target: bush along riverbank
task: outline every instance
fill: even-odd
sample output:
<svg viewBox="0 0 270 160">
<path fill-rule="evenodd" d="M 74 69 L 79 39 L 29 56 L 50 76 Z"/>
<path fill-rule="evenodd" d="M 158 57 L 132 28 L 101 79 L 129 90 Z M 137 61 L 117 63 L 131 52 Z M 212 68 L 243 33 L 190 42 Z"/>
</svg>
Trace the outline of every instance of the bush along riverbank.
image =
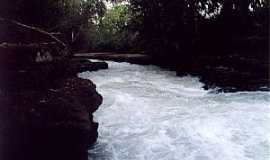
<svg viewBox="0 0 270 160">
<path fill-rule="evenodd" d="M 82 59 L 78 60 L 70 59 L 70 54 L 66 46 L 53 36 L 43 31 L 11 21 L 0 19 L 1 26 L 5 27 L 5 34 L 0 34 L 0 120 L 0 160 L 13 160 L 17 159 L 28 160 L 57 160 L 61 159 L 72 160 L 88 160 L 87 149 L 96 141 L 98 134 L 97 132 L 98 124 L 93 121 L 93 114 L 102 102 L 102 97 L 96 90 L 96 86 L 89 80 L 82 79 L 77 77 L 77 72 L 105 69 L 109 66 L 104 62 L 95 63 Z M 16 33 L 18 38 L 9 36 L 9 32 L 11 34 Z"/>
<path fill-rule="evenodd" d="M 269 58 L 266 50 L 261 53 L 263 54 L 253 54 L 257 52 L 253 50 L 248 56 L 248 51 L 245 52 L 245 55 L 236 53 L 232 54 L 220 55 L 212 55 L 214 54 L 206 55 L 199 55 L 195 57 L 179 56 L 172 55 L 164 56 L 157 56 L 153 55 L 151 56 L 143 54 L 129 54 L 107 53 L 97 53 L 75 54 L 75 57 L 88 58 L 104 60 L 108 60 L 120 62 L 127 62 L 137 64 L 150 65 L 148 64 L 156 65 L 169 70 L 176 71 L 177 76 L 183 76 L 190 75 L 199 77 L 201 82 L 204 83 L 204 89 L 216 89 L 222 92 L 250 91 L 270 91 L 269 66 Z"/>
<path fill-rule="evenodd" d="M 266 50 L 263 55 L 256 54 L 252 56 L 235 53 L 236 54 L 218 55 L 202 55 L 195 57 L 183 57 L 185 58 L 177 57 L 155 57 L 153 60 L 153 64 L 172 70 L 176 71 L 178 76 L 183 76 L 190 75 L 199 77 L 200 81 L 204 83 L 204 89 L 216 89 L 222 92 L 251 91 L 270 91 L 269 65 L 269 58 Z"/>
</svg>

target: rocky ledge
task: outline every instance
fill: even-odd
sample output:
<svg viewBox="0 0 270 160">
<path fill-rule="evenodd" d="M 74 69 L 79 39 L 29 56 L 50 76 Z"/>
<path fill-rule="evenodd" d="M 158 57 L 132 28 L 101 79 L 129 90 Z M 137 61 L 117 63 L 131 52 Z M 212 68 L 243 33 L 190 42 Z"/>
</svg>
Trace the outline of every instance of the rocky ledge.
<svg viewBox="0 0 270 160">
<path fill-rule="evenodd" d="M 98 135 L 97 130 L 98 124 L 94 122 L 92 114 L 102 102 L 102 97 L 96 91 L 95 86 L 91 81 L 75 77 L 70 77 L 68 78 L 60 79 L 54 82 L 54 87 L 41 90 L 26 90 L 7 92 L 1 92 L 0 101 L 0 120 L 1 146 L 0 159 L 5 160 L 25 159 L 26 160 L 57 160 L 61 159 L 70 160 L 87 160 L 87 148 L 96 141 Z"/>
<path fill-rule="evenodd" d="M 88 148 L 95 142 L 98 136 L 98 124 L 93 121 L 93 114 L 102 102 L 102 96 L 96 90 L 95 84 L 89 80 L 82 79 L 77 77 L 77 72 L 90 71 L 94 71 L 100 69 L 105 69 L 109 66 L 104 62 L 95 63 L 85 59 L 75 60 L 73 59 L 60 64 L 56 63 L 33 65 L 19 70 L 12 68 L 1 71 L 0 82 L 0 160 L 14 160 L 18 159 L 27 160 L 57 160 L 61 159 L 70 160 L 88 160 L 87 152 Z M 7 76 L 1 75 L 8 72 Z"/>
<path fill-rule="evenodd" d="M 89 80 L 78 78 L 76 74 L 82 71 L 104 69 L 107 67 L 106 63 L 96 63 L 85 60 L 77 60 L 69 59 L 72 55 L 66 45 L 54 36 L 40 29 L 28 26 L 12 20 L 7 20 L 0 17 L 0 27 L 6 31 L 0 34 L 0 160 L 87 160 L 87 149 L 96 141 L 98 134 L 97 132 L 98 124 L 93 121 L 93 113 L 102 102 L 102 97 L 97 93 L 95 85 Z"/>
<path fill-rule="evenodd" d="M 103 53 L 80 53 L 74 54 L 74 57 L 81 58 L 97 59 L 102 60 L 107 60 L 119 62 L 129 62 L 129 63 L 145 65 L 153 63 L 152 62 L 152 57 L 148 55 L 143 54 L 127 53 L 121 53 L 105 52 Z"/>
</svg>

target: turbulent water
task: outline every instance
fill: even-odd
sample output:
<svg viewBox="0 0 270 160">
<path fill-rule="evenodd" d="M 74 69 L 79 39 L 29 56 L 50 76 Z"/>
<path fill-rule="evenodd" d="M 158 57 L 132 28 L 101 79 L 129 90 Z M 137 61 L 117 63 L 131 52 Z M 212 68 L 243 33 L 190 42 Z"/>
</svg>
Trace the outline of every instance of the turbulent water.
<svg viewBox="0 0 270 160">
<path fill-rule="evenodd" d="M 188 76 L 186 77 L 176 77 L 174 72 L 166 71 L 154 66 L 142 66 L 123 63 L 109 62 L 109 69 L 95 72 L 87 72 L 80 74 L 81 77 L 90 79 L 96 83 L 98 91 L 103 95 L 104 101 L 102 105 L 95 114 L 95 119 L 99 124 L 99 138 L 97 143 L 89 152 L 89 160 L 270 160 L 270 153 L 269 146 L 270 140 L 270 127 L 269 129 L 270 111 L 269 101 L 270 95 L 268 92 L 255 92 L 221 93 L 217 94 L 213 91 L 207 91 L 202 88 L 203 84 L 199 82 L 198 78 Z"/>
</svg>

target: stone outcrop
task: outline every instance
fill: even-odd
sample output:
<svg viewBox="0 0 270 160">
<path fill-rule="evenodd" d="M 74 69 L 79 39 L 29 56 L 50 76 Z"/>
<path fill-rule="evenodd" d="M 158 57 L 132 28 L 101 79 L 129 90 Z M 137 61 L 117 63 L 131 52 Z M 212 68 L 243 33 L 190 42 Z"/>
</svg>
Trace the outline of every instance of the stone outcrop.
<svg viewBox="0 0 270 160">
<path fill-rule="evenodd" d="M 30 160 L 38 159 L 41 160 L 54 159 L 87 160 L 87 148 L 96 141 L 97 135 L 97 123 L 93 122 L 93 118 L 92 114 L 102 102 L 102 97 L 96 92 L 94 84 L 90 81 L 74 77 L 60 80 L 54 83 L 55 87 L 49 88 L 42 90 L 25 90 L 17 92 L 6 93 L 2 92 L 0 98 L 0 118 L 1 148 L 0 159 L 5 160 L 21 159 Z"/>
<path fill-rule="evenodd" d="M 96 71 L 102 69 L 108 69 L 108 64 L 105 62 L 93 62 L 87 59 L 83 58 L 73 58 L 72 60 L 71 58 L 70 65 L 69 69 L 70 68 L 75 73 L 89 71 Z"/>
<path fill-rule="evenodd" d="M 76 74 L 81 71 L 90 70 L 96 70 L 100 67 L 89 61 L 90 67 L 84 69 L 79 65 L 82 61 L 76 63 L 70 59 L 71 55 L 66 45 L 49 33 L 36 28 L 25 25 L 15 21 L 0 18 L 0 25 L 1 31 L 7 31 L 0 33 L 0 160 L 13 160 L 17 159 L 26 160 L 58 160 L 62 159 L 69 160 L 87 160 L 87 149 L 96 141 L 98 134 L 97 132 L 98 124 L 93 121 L 93 112 L 97 110 L 98 106 L 102 103 L 102 99 L 101 95 L 97 93 L 95 86 L 90 80 L 85 80 L 77 77 Z"/>
</svg>

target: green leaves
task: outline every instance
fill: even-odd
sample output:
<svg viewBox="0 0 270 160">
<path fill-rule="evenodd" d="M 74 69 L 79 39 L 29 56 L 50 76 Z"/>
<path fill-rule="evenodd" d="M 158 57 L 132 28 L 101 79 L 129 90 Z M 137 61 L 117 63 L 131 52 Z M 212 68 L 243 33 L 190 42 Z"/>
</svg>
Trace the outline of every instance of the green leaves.
<svg viewBox="0 0 270 160">
<path fill-rule="evenodd" d="M 77 32 L 82 27 L 88 27 L 95 22 L 96 19 L 104 14 L 106 9 L 105 5 L 102 0 L 12 0 L 14 1 L 6 0 L 1 0 L 0 5 L 0 16 L 7 18 L 14 19 L 26 24 L 39 27 L 52 32 L 61 32 L 65 34 L 68 40 L 69 39 L 71 32 Z"/>
<path fill-rule="evenodd" d="M 98 40 L 95 42 L 97 46 L 97 48 L 100 48 L 104 50 L 126 50 L 131 47 L 131 45 L 133 42 L 131 37 L 133 37 L 134 33 L 130 30 L 131 20 L 133 19 L 131 10 L 127 4 L 116 3 L 110 8 L 106 12 L 103 17 L 101 17 L 97 26 L 97 34 Z"/>
</svg>

